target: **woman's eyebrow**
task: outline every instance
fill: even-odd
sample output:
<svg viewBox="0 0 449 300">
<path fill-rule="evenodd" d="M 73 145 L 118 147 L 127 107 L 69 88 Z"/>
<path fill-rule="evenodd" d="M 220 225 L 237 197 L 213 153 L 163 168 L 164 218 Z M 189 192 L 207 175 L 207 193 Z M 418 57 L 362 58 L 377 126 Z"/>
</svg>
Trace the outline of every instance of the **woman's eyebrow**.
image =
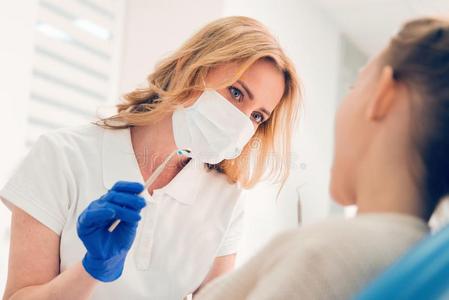
<svg viewBox="0 0 449 300">
<path fill-rule="evenodd" d="M 253 94 L 245 83 L 241 80 L 237 80 L 237 83 L 239 83 L 247 93 L 249 98 L 252 100 L 254 99 L 254 98 Z M 264 108 L 260 108 L 260 112 L 261 110 L 266 115 L 268 119 L 271 115 L 271 112 Z"/>
<path fill-rule="evenodd" d="M 267 119 L 268 118 L 272 115 L 270 114 L 272 113 L 268 112 L 269 111 L 264 108 L 260 108 L 260 112 L 261 111 L 267 115 Z"/>
<path fill-rule="evenodd" d="M 253 94 L 246 84 L 242 81 L 241 80 L 237 80 L 238 83 L 244 88 L 248 95 L 251 100 L 253 100 L 254 97 Z"/>
</svg>

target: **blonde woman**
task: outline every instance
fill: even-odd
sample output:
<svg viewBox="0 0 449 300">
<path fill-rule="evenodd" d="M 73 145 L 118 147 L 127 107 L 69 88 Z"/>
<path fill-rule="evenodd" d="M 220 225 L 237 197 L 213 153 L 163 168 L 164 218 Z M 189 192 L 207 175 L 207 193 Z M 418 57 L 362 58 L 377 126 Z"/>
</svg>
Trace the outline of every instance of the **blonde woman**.
<svg viewBox="0 0 449 300">
<path fill-rule="evenodd" d="M 299 94 L 297 76 L 291 62 L 265 27 L 253 19 L 242 17 L 228 17 L 212 22 L 193 36 L 179 49 L 160 63 L 148 78 L 148 86 L 125 95 L 116 115 L 82 127 L 61 130 L 43 135 L 36 143 L 30 153 L 0 193 L 1 197 L 12 211 L 12 229 L 8 279 L 4 299 L 179 299 L 196 291 L 212 279 L 232 269 L 240 236 L 243 210 L 239 198 L 242 188 L 250 188 L 266 175 L 283 182 L 289 171 L 290 134 L 298 106 Z M 168 165 L 151 185 L 145 189 L 141 183 L 149 178 L 167 157 L 172 157 Z M 110 227 L 117 219 L 122 220 L 114 230 Z M 271 153 L 277 153 L 277 159 L 267 159 Z M 258 147 L 251 147 L 255 140 Z"/>
</svg>

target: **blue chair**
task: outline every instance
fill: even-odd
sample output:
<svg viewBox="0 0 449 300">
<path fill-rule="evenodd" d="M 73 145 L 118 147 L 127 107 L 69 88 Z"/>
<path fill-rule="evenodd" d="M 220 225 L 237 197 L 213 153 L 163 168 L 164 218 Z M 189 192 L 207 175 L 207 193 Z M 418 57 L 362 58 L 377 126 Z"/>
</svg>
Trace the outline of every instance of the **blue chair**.
<svg viewBox="0 0 449 300">
<path fill-rule="evenodd" d="M 373 300 L 386 299 L 390 300 L 431 299 L 449 299 L 449 225 L 445 228 L 434 234 L 428 236 L 420 242 L 369 285 L 366 289 L 361 292 L 355 299 L 360 300 Z"/>
</svg>

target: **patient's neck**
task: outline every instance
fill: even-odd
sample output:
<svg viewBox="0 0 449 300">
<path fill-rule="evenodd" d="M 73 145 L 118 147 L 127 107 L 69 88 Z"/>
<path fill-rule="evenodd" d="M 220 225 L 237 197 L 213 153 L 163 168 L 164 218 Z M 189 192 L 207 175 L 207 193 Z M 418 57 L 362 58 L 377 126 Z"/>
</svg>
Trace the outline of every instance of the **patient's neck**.
<svg viewBox="0 0 449 300">
<path fill-rule="evenodd" d="M 366 159 L 360 166 L 357 176 L 357 181 L 356 196 L 358 209 L 358 213 L 395 213 L 406 214 L 426 219 L 424 204 L 416 183 L 414 176 L 411 172 L 410 163 L 417 160 L 410 160 L 410 155 L 401 151 L 400 147 L 392 147 L 391 151 L 385 152 L 385 148 L 380 145 L 373 145 L 368 154 Z"/>
</svg>

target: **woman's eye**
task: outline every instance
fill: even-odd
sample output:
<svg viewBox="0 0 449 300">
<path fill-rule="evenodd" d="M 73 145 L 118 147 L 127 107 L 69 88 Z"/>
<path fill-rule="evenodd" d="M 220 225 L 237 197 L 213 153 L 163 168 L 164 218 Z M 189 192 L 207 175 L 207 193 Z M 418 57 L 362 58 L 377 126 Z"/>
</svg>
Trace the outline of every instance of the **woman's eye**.
<svg viewBox="0 0 449 300">
<path fill-rule="evenodd" d="M 242 101 L 243 95 L 241 91 L 239 89 L 232 86 L 228 88 L 230 93 L 233 98 L 239 102 Z"/>
<path fill-rule="evenodd" d="M 264 118 L 263 114 L 259 112 L 253 112 L 252 115 L 251 115 L 255 122 L 259 124 L 263 123 L 265 121 Z"/>
</svg>

